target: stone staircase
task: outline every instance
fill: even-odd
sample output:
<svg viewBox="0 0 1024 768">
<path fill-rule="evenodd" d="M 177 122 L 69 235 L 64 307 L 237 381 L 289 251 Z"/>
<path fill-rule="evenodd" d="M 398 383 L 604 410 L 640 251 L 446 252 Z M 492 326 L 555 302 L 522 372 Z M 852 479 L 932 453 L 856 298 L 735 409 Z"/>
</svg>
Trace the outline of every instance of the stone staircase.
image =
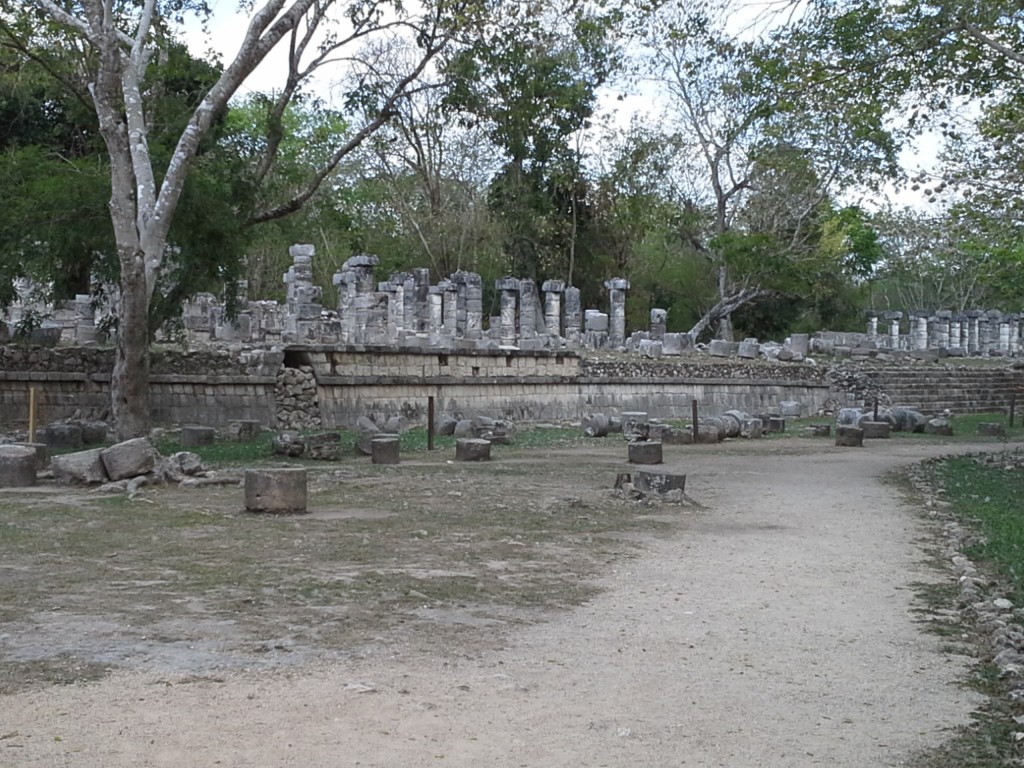
<svg viewBox="0 0 1024 768">
<path fill-rule="evenodd" d="M 1024 417 L 1024 368 L 997 367 L 935 366 L 924 367 L 880 366 L 867 368 L 863 372 L 877 384 L 880 390 L 888 395 L 892 404 L 912 407 L 927 415 L 935 414 L 947 409 L 954 413 L 1008 412 L 1013 394 L 1016 393 L 1016 412 Z"/>
</svg>

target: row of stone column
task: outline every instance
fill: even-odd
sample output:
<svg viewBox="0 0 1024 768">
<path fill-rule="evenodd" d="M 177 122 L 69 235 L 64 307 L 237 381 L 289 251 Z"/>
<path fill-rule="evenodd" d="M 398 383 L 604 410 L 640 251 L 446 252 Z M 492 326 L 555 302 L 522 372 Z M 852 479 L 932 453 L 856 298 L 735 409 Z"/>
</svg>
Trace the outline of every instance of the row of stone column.
<svg viewBox="0 0 1024 768">
<path fill-rule="evenodd" d="M 483 285 L 479 274 L 461 271 L 431 286 L 427 268 L 392 274 L 385 282 L 375 282 L 374 273 L 380 259 L 367 253 L 349 257 L 332 279 L 338 291 L 337 341 L 344 344 L 395 345 L 410 337 L 430 336 L 432 343 L 457 339 L 475 340 L 483 338 Z M 541 285 L 542 301 L 533 280 L 505 277 L 494 282 L 500 298 L 500 315 L 491 320 L 492 337 L 505 347 L 528 347 L 541 342 L 543 336 L 565 338 L 572 346 L 584 342 L 584 333 L 596 336 L 594 346 L 621 345 L 625 338 L 625 295 L 630 285 L 623 278 L 605 282 L 610 294 L 609 315 L 588 310 L 585 329 L 579 289 L 558 280 L 547 280 Z M 296 342 L 314 341 L 314 323 L 322 316 L 321 294 L 312 282 L 313 245 L 295 245 L 289 250 L 294 263 L 284 277 L 287 287 L 286 330 Z"/>
<path fill-rule="evenodd" d="M 997 311 L 984 312 L 980 310 L 971 310 L 959 316 L 950 311 L 912 313 L 909 318 L 910 327 L 907 336 L 900 336 L 900 322 L 903 318 L 903 312 L 884 313 L 882 322 L 888 322 L 888 335 L 879 336 L 879 316 L 869 317 L 867 331 L 870 337 L 885 341 L 886 345 L 894 349 L 908 349 L 914 351 L 929 349 L 961 350 L 963 354 L 971 356 L 1001 355 L 1005 356 L 1020 354 L 1022 341 L 1022 319 L 1016 315 L 1006 315 Z"/>
</svg>

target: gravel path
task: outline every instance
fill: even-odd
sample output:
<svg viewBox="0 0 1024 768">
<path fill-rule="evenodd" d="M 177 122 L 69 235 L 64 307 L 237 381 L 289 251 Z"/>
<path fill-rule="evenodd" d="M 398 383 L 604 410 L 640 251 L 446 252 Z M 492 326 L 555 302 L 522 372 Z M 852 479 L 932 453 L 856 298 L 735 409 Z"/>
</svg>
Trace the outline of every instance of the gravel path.
<svg viewBox="0 0 1024 768">
<path fill-rule="evenodd" d="M 924 633 L 915 620 L 912 583 L 939 578 L 923 564 L 925 525 L 880 478 L 891 466 L 949 449 L 897 440 L 885 449 L 802 451 L 687 453 L 688 494 L 707 508 L 674 507 L 692 520 L 678 536 L 645 542 L 646 554 L 606 574 L 605 593 L 573 612 L 509 633 L 504 647 L 453 647 L 443 654 L 421 652 L 394 638 L 357 659 L 299 669 L 229 674 L 217 680 L 164 678 L 151 672 L 119 674 L 96 684 L 55 688 L 0 698 L 0 765 L 100 767 L 321 766 L 518 766 L 709 767 L 898 766 L 966 720 L 978 697 L 956 684 L 965 675 L 965 659 L 940 652 L 940 638 Z"/>
</svg>

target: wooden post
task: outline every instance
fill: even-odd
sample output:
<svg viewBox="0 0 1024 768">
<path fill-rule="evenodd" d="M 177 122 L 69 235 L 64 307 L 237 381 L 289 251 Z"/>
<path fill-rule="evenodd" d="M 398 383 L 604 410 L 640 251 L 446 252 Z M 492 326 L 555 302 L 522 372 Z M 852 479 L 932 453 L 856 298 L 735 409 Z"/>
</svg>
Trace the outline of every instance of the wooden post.
<svg viewBox="0 0 1024 768">
<path fill-rule="evenodd" d="M 697 400 L 693 398 L 692 403 L 692 419 L 693 441 L 695 445 L 699 442 L 698 408 Z"/>
<path fill-rule="evenodd" d="M 434 396 L 428 396 L 428 451 L 434 450 L 435 411 L 435 400 Z"/>
<path fill-rule="evenodd" d="M 36 442 L 36 387 L 29 387 L 29 442 Z M 1013 424 L 1013 420 L 1009 423 Z"/>
</svg>

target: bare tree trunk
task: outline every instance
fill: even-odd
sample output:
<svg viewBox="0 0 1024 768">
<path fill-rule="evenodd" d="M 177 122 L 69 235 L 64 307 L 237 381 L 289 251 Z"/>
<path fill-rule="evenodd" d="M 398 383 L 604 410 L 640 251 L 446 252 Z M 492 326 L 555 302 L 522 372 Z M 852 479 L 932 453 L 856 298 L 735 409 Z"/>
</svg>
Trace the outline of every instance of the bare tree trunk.
<svg viewBox="0 0 1024 768">
<path fill-rule="evenodd" d="M 731 320 L 731 309 L 718 317 L 718 321 L 717 338 L 727 341 L 733 341 L 733 332 Z M 715 306 L 720 306 L 727 300 L 727 267 L 722 263 L 718 268 L 718 282 L 719 304 Z"/>
<path fill-rule="evenodd" d="M 772 291 L 754 288 L 747 288 L 731 296 L 724 297 L 705 313 L 697 323 L 687 332 L 694 341 L 713 323 L 729 317 L 731 313 L 744 306 L 771 295 Z"/>
<path fill-rule="evenodd" d="M 117 439 L 122 440 L 147 435 L 150 425 L 149 392 L 149 371 L 150 367 L 148 313 L 149 300 L 145 277 L 145 259 L 141 250 L 135 249 L 124 254 L 121 261 L 120 298 L 115 359 L 111 382 L 112 413 Z"/>
</svg>

